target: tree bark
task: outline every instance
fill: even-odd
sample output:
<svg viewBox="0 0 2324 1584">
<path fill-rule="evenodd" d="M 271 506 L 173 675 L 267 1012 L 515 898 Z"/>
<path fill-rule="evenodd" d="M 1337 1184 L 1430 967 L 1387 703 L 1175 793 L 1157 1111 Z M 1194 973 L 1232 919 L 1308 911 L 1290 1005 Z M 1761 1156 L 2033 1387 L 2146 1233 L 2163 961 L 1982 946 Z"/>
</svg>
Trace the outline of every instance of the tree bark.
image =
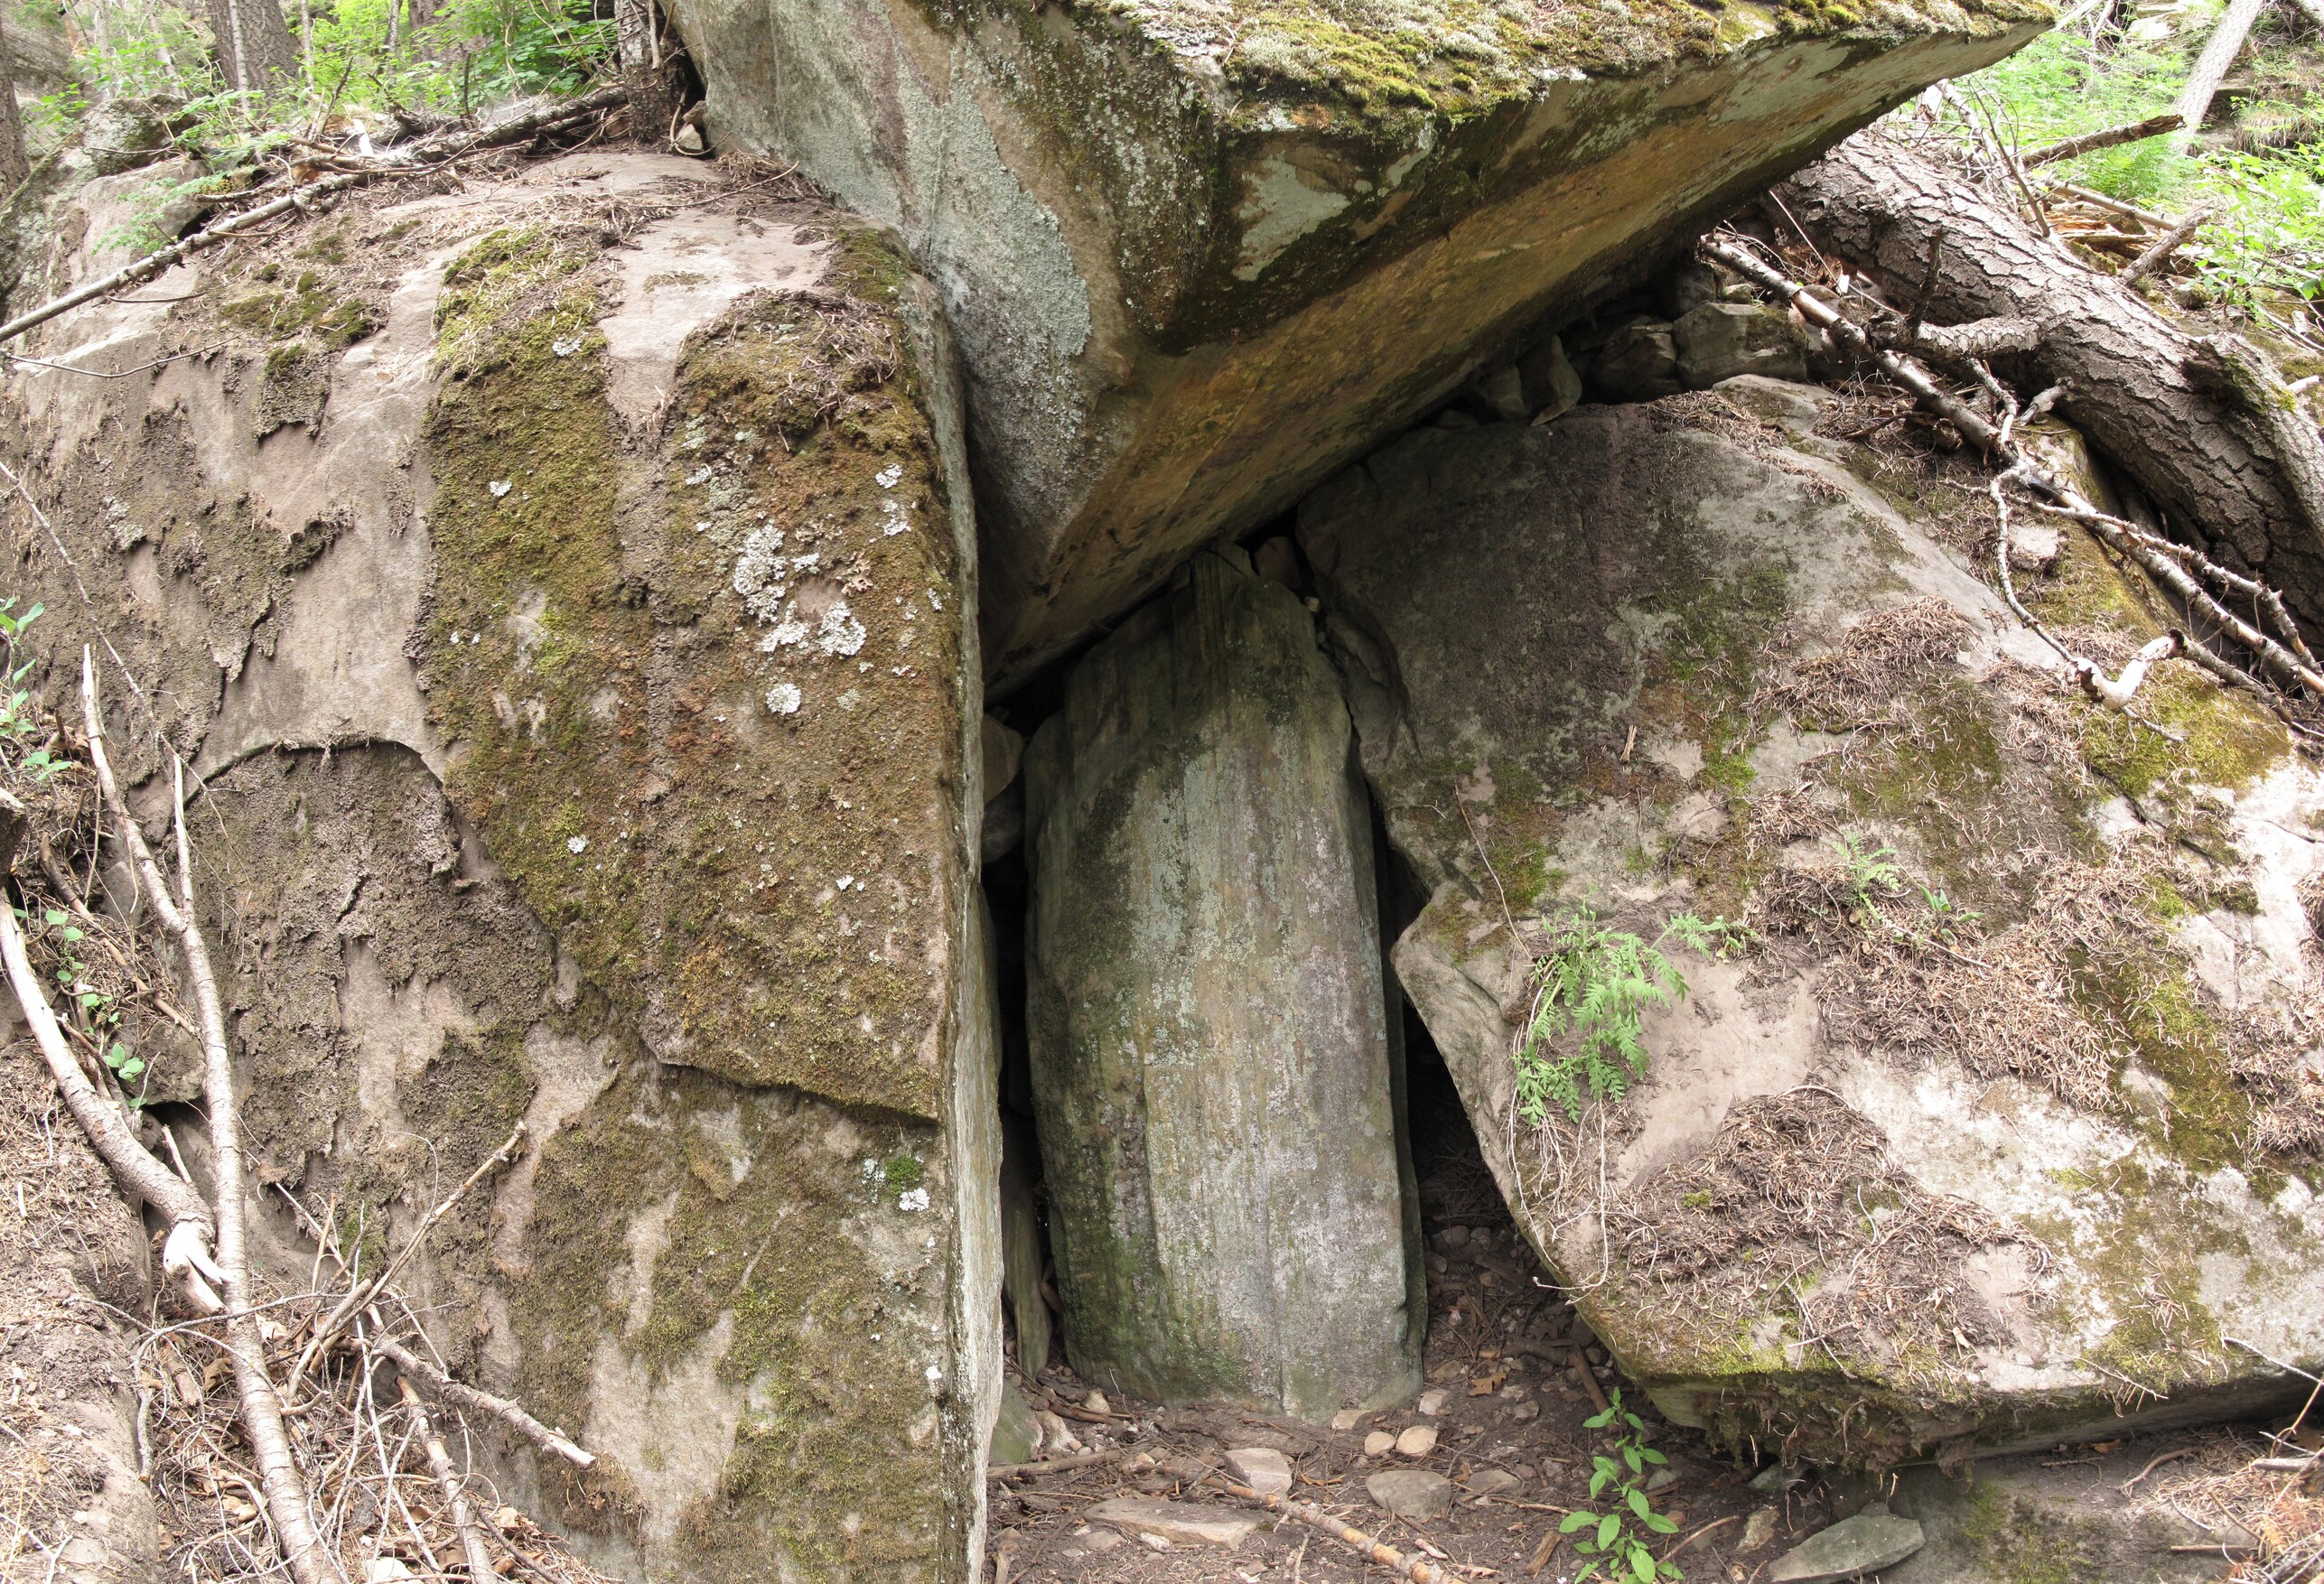
<svg viewBox="0 0 2324 1584">
<path fill-rule="evenodd" d="M 617 59 L 623 85 L 628 89 L 631 135 L 638 144 L 658 150 L 667 146 L 680 104 L 676 42 L 652 0 L 614 0 Z"/>
<path fill-rule="evenodd" d="M 2029 355 L 2049 382 L 2067 387 L 2058 410 L 2168 514 L 2177 530 L 2228 566 L 2265 572 L 2307 625 L 2324 623 L 2324 546 L 2265 428 L 2206 376 L 2211 360 L 2195 340 L 2163 321 L 2139 295 L 2090 269 L 1905 148 L 1870 134 L 1855 137 L 1778 189 L 1787 207 L 1825 251 L 1843 256 L 1905 302 L 1923 282 L 1932 235 L 1941 226 L 1946 236 L 1927 311 L 1933 319 L 1959 322 L 2003 317 L 2030 318 L 2039 328 L 2038 349 Z"/>
<path fill-rule="evenodd" d="M 0 5 L 0 200 L 13 192 L 29 175 L 29 163 L 14 80 L 14 70 L 7 38 L 5 5 Z"/>
<path fill-rule="evenodd" d="M 213 30 L 215 49 L 222 77 L 230 89 L 270 97 L 294 85 L 299 76 L 299 53 L 277 0 L 208 0 L 207 12 Z"/>
<path fill-rule="evenodd" d="M 2222 81 L 2231 69 L 2266 0 L 2232 0 L 2197 61 L 2173 108 L 2182 121 L 2181 128 L 2171 135 L 2173 147 L 2183 153 L 2199 133 Z"/>
</svg>

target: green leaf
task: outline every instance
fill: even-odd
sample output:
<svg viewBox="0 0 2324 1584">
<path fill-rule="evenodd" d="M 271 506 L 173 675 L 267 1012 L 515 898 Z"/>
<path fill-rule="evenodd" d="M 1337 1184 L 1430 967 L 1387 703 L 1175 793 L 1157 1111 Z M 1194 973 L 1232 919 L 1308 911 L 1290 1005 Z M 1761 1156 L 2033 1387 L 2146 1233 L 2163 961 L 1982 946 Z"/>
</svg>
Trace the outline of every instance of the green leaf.
<svg viewBox="0 0 2324 1584">
<path fill-rule="evenodd" d="M 1625 1493 L 1628 1504 L 1633 1513 L 1641 1519 L 1648 1519 L 1653 1515 L 1650 1503 L 1645 1492 L 1632 1486 Z"/>
<path fill-rule="evenodd" d="M 1642 1471 L 1643 1462 L 1639 1449 L 1636 1446 L 1625 1443 L 1620 1449 L 1624 1460 L 1634 1474 Z"/>
<path fill-rule="evenodd" d="M 132 1058 L 121 1065 L 118 1070 L 124 1080 L 135 1080 L 145 1072 L 146 1064 L 140 1058 Z"/>
<path fill-rule="evenodd" d="M 1582 1528 L 1597 1521 L 1599 1515 L 1592 1512 L 1582 1510 L 1578 1510 L 1568 1514 L 1561 1521 L 1559 1531 L 1562 1534 L 1571 1534 Z"/>
<path fill-rule="evenodd" d="M 1584 1421 L 1584 1428 L 1600 1429 L 1604 1428 L 1610 1423 L 1615 1411 L 1610 1408 Z"/>
<path fill-rule="evenodd" d="M 1601 1470 L 1592 1476 L 1589 1488 L 1589 1494 L 1591 1499 L 1596 1499 L 1612 1476 L 1610 1471 Z"/>
<path fill-rule="evenodd" d="M 1652 1584 L 1657 1571 L 1656 1561 L 1644 1546 L 1634 1548 L 1630 1554 L 1631 1572 L 1641 1584 Z"/>
<path fill-rule="evenodd" d="M 1658 1451 L 1651 1449 L 1641 1449 L 1640 1454 L 1647 1463 L 1657 1465 L 1663 1465 L 1667 1463 L 1667 1458 Z"/>
<path fill-rule="evenodd" d="M 63 911 L 56 909 L 46 909 L 43 915 L 44 922 L 51 927 L 60 926 L 65 923 L 68 916 Z"/>
<path fill-rule="evenodd" d="M 62 939 L 68 944 L 76 943 L 84 937 L 84 932 L 77 927 L 68 927 L 62 932 Z"/>
<path fill-rule="evenodd" d="M 1574 1584 L 1582 1584 L 1599 1571 L 1601 1563 L 1597 1561 L 1593 1560 L 1585 1564 L 1582 1570 L 1575 1575 Z"/>
<path fill-rule="evenodd" d="M 1663 1514 L 1649 1513 L 1644 1515 L 1644 1522 L 1647 1527 L 1657 1533 L 1675 1533 L 1680 1525 Z"/>
<path fill-rule="evenodd" d="M 1595 1536 L 1596 1542 L 1601 1551 L 1610 1547 L 1615 1535 L 1620 1531 L 1621 1520 L 1619 1514 L 1608 1514 L 1601 1520 Z"/>
</svg>

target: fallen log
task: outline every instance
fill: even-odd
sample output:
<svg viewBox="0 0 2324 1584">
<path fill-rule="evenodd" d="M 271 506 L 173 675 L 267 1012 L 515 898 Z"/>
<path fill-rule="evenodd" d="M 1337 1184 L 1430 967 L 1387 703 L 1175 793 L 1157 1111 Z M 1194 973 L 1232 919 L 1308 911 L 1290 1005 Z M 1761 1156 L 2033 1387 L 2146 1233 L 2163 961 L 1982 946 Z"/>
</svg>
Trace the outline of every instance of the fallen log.
<svg viewBox="0 0 2324 1584">
<path fill-rule="evenodd" d="M 2324 532 L 2304 512 L 2294 476 L 2301 461 L 2281 455 L 2266 424 L 2217 386 L 2215 359 L 2132 291 L 2084 266 L 1943 171 L 1892 141 L 1868 133 L 1852 139 L 1777 189 L 1785 209 L 1824 251 L 1848 260 L 1899 302 L 1927 280 L 1927 317 L 1958 323 L 1998 318 L 2030 319 L 2039 332 L 2030 357 L 2048 383 L 2064 387 L 2059 412 L 2216 560 L 2266 573 L 2306 623 L 2324 622 Z M 1941 227 L 1945 238 L 1937 270 L 1927 267 L 1933 236 Z"/>
</svg>

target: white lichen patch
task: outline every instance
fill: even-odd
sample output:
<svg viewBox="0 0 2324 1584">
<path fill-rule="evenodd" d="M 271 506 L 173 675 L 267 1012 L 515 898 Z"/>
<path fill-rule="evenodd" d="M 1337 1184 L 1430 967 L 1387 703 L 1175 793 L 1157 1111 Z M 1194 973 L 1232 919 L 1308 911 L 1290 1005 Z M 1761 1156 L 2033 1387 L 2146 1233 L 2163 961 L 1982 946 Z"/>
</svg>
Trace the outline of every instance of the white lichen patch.
<svg viewBox="0 0 2324 1584">
<path fill-rule="evenodd" d="M 766 704 L 771 713 L 780 716 L 795 715 L 801 707 L 803 697 L 801 690 L 796 683 L 781 682 L 770 688 L 765 696 Z"/>
<path fill-rule="evenodd" d="M 786 541 L 782 529 L 768 524 L 752 530 L 745 539 L 733 568 L 732 586 L 749 611 L 762 625 L 775 622 L 780 617 L 782 601 L 788 591 L 785 577 L 786 564 L 780 554 Z"/>
<path fill-rule="evenodd" d="M 817 633 L 816 644 L 826 655 L 835 657 L 852 657 L 861 650 L 867 638 L 866 629 L 854 616 L 845 601 L 834 604 L 824 615 Z"/>
</svg>

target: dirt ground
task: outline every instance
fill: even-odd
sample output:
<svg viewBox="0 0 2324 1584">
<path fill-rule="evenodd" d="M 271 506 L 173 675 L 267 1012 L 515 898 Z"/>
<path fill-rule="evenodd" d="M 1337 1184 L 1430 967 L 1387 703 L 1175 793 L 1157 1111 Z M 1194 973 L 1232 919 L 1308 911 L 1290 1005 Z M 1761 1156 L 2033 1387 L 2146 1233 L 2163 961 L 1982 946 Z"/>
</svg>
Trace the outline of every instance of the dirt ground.
<svg viewBox="0 0 2324 1584">
<path fill-rule="evenodd" d="M 1575 1318 L 1517 1233 L 1457 1112 L 1458 1101 L 1417 1073 L 1413 1100 L 1432 1315 L 1423 1365 L 1428 1384 L 1446 1393 L 1436 1415 L 1410 1407 L 1376 1413 L 1339 1432 L 1223 1409 L 1167 1409 L 1116 1401 L 1113 1423 L 1069 1422 L 1087 1447 L 1121 1449 L 1117 1460 L 1054 1475 L 997 1482 L 993 1490 L 993 1551 L 1008 1559 L 1007 1578 L 1183 1584 L 1283 1579 L 1302 1584 L 1376 1584 L 1386 1571 L 1301 1524 L 1263 1528 L 1232 1551 L 1178 1549 L 1164 1552 L 1082 1520 L 1086 1510 L 1112 1496 L 1181 1496 L 1183 1486 L 1143 1461 L 1217 1463 L 1232 1448 L 1274 1447 L 1293 1462 L 1294 1493 L 1404 1551 L 1424 1551 L 1475 1575 L 1524 1578 L 1545 1537 L 1585 1494 L 1591 1452 L 1603 1444 L 1582 1422 L 1597 1412 L 1568 1346 Z M 1767 1503 L 1736 1469 L 1657 1417 L 1643 1401 L 1629 1403 L 1657 1427 L 1650 1440 L 1670 1457 L 1671 1479 L 1655 1495 L 1660 1510 L 1681 1523 L 1680 1537 Z M 1424 1468 L 1448 1476 L 1461 1493 L 1444 1518 L 1415 1525 L 1370 1503 L 1364 1477 L 1387 1468 Z M 1741 1522 L 1710 1530 L 1679 1558 L 1692 1578 L 1722 1578 Z M 1364 1456 L 1366 1435 L 1417 1425 L 1437 1430 L 1437 1447 L 1423 1458 Z M 1088 1388 L 1060 1364 L 1026 1393 L 1035 1407 L 1078 1404 Z M 1545 1584 L 1571 1578 L 1581 1559 L 1561 1543 L 1536 1576 Z M 1794 1499 L 1792 1529 L 1803 1534 L 1832 1520 L 1823 1503 Z M 1595 1343 L 1582 1344 L 1601 1393 L 1621 1384 Z M 1489 1495 L 1465 1494 L 1495 1470 L 1517 1481 Z"/>
<path fill-rule="evenodd" d="M 1087 1449 L 1114 1453 L 1107 1460 L 1058 1473 L 997 1479 L 991 1490 L 996 1584 L 1377 1584 L 1390 1573 L 1302 1523 L 1264 1525 L 1230 1551 L 1193 1544 L 1158 1549 L 1085 1515 L 1109 1497 L 1176 1498 L 1248 1515 L 1232 1498 L 1191 1491 L 1156 1464 L 1218 1466 L 1230 1449 L 1271 1446 L 1292 1461 L 1295 1495 L 1407 1554 L 1426 1553 L 1457 1577 L 1568 1584 L 1584 1561 L 1565 1542 L 1542 1552 L 1563 1514 L 1586 1500 L 1591 1454 L 1607 1443 L 1582 1422 L 1597 1411 L 1567 1345 L 1575 1318 L 1517 1233 L 1464 1127 L 1431 1113 L 1456 1100 L 1429 1091 L 1417 1073 L 1414 1105 L 1418 1137 L 1443 1141 L 1418 1161 L 1431 1287 L 1425 1379 L 1447 1394 L 1435 1416 L 1406 1405 L 1337 1431 L 1226 1409 L 1171 1409 L 1113 1400 L 1106 1423 L 1071 1415 L 1089 1389 L 1061 1365 L 1023 1390 L 1033 1407 L 1061 1411 Z M 1784 1492 L 1750 1488 L 1755 1470 L 1713 1452 L 1697 1433 L 1666 1424 L 1642 1398 L 1627 1402 L 1650 1423 L 1649 1442 L 1667 1454 L 1670 1477 L 1653 1494 L 1657 1508 L 1681 1525 L 1666 1551 L 1691 1579 L 1751 1584 L 1799 1541 L 1861 1509 L 1871 1493 L 1862 1480 L 1809 1478 Z M 2148 1458 L 2188 1438 L 2067 1449 L 2017 1460 L 2051 1478 L 2088 1474 L 2092 1499 L 2124 1505 L 2117 1487 Z M 1427 1468 L 1453 1480 L 1457 1498 L 1444 1517 L 1418 1524 L 1395 1516 L 1368 1499 L 1364 1478 L 1386 1468 Z M 2226 1561 L 2167 1556 L 2136 1574 L 2042 1573 L 2075 1584 L 2222 1577 Z M 1436 1449 L 1421 1458 L 1364 1456 L 1367 1433 L 1416 1425 L 1438 1430 Z M 1954 1570 L 1933 1537 L 1929 1554 L 1899 1580 L 1983 1577 Z M 1602 1393 L 1622 1384 L 1584 1332 L 1583 1355 Z M 1497 1470 L 1515 1482 L 1482 1495 Z"/>
<path fill-rule="evenodd" d="M 143 1309 L 145 1238 L 26 1041 L 0 1045 L 0 1580 L 71 1584 L 152 1579 L 160 1565 L 151 1505 L 136 1477 L 129 1330 L 115 1309 Z"/>
</svg>

